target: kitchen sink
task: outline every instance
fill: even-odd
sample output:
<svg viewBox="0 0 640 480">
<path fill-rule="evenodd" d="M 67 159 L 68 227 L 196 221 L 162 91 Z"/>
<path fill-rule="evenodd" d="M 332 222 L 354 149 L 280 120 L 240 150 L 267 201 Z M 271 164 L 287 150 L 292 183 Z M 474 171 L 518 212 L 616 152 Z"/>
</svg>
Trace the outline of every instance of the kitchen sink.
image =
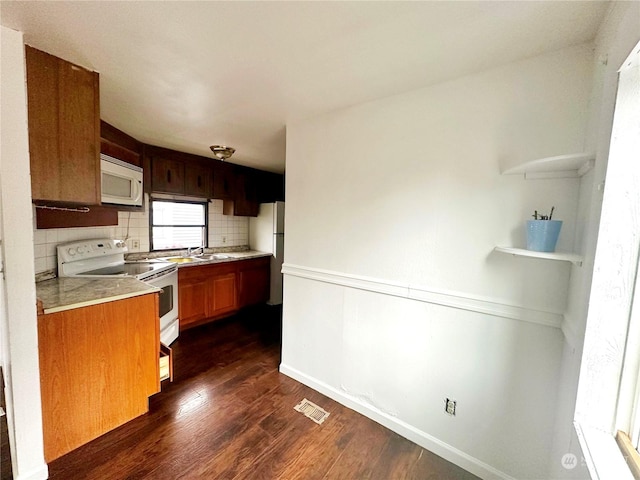
<svg viewBox="0 0 640 480">
<path fill-rule="evenodd" d="M 194 258 L 205 261 L 208 260 L 214 260 L 227 259 L 231 257 L 229 255 L 221 254 L 202 254 L 200 255 L 195 255 Z"/>
<path fill-rule="evenodd" d="M 200 254 L 186 257 L 184 256 L 162 257 L 158 260 L 173 262 L 174 263 L 190 263 L 196 261 L 200 261 L 219 260 L 231 258 L 229 255 L 223 254 Z"/>
<path fill-rule="evenodd" d="M 196 260 L 192 257 L 183 257 L 178 256 L 174 257 L 164 257 L 160 259 L 166 261 L 167 261 L 175 263 L 189 263 L 194 261 Z"/>
</svg>

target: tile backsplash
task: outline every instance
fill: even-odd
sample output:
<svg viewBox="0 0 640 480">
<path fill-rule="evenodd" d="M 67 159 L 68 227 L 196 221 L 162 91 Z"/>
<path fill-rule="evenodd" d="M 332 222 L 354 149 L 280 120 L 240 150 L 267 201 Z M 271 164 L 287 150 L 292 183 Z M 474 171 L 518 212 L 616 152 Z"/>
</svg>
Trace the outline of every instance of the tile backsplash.
<svg viewBox="0 0 640 480">
<path fill-rule="evenodd" d="M 34 246 L 35 272 L 39 273 L 57 268 L 56 246 L 61 243 L 94 238 L 109 238 L 126 239 L 129 252 L 149 252 L 149 219 L 148 212 L 118 212 L 118 226 L 47 229 L 36 229 L 34 212 Z M 249 233 L 249 217 L 239 217 L 223 215 L 223 200 L 212 200 L 208 206 L 208 247 L 223 247 L 244 246 L 248 245 Z M 139 247 L 133 248 L 136 241 Z"/>
</svg>

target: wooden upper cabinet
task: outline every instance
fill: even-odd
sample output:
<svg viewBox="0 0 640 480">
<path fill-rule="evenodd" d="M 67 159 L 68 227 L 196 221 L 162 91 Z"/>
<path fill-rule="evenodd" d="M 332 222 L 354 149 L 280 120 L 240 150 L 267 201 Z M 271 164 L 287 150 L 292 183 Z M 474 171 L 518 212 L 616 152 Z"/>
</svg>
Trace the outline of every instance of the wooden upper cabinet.
<svg viewBox="0 0 640 480">
<path fill-rule="evenodd" d="M 258 216 L 260 202 L 271 202 L 284 199 L 283 187 L 284 183 L 282 175 L 223 162 L 209 158 L 154 146 L 144 145 L 144 156 L 145 181 L 150 180 L 150 192 L 189 196 L 193 197 L 225 200 L 224 211 L 225 215 L 248 216 Z"/>
<path fill-rule="evenodd" d="M 210 167 L 201 163 L 193 162 L 195 163 L 185 162 L 185 195 L 206 198 L 211 198 L 211 183 L 212 171 Z"/>
<path fill-rule="evenodd" d="M 233 165 L 219 161 L 215 161 L 213 169 L 213 199 L 233 200 L 235 192 L 235 177 L 233 169 Z"/>
<path fill-rule="evenodd" d="M 223 213 L 226 215 L 243 216 L 257 216 L 259 212 L 259 204 L 284 200 L 284 177 L 283 175 L 240 166 L 234 166 L 231 173 L 230 182 L 233 186 L 233 195 L 225 198 Z M 216 178 L 217 172 L 214 170 L 214 195 L 216 187 Z M 220 198 L 217 195 L 213 198 Z"/>
<path fill-rule="evenodd" d="M 258 203 L 270 203 L 278 201 L 284 201 L 284 175 L 271 172 L 261 171 L 255 172 L 256 178 Z"/>
<path fill-rule="evenodd" d="M 185 168 L 183 162 L 173 158 L 169 155 L 165 154 L 153 154 L 151 159 L 152 189 L 153 192 L 163 193 L 184 194 L 185 190 Z"/>
<path fill-rule="evenodd" d="M 145 146 L 145 155 L 151 168 L 151 192 L 181 195 L 203 198 L 211 198 L 212 190 L 212 167 L 196 156 L 160 147 Z"/>
<path fill-rule="evenodd" d="M 258 216 L 259 210 L 259 205 L 257 197 L 257 179 L 252 170 L 245 168 L 238 167 L 235 176 L 235 195 L 233 215 L 238 216 Z"/>
<path fill-rule="evenodd" d="M 112 157 L 139 167 L 143 167 L 142 160 L 142 144 L 135 139 L 124 132 L 102 120 L 100 121 L 101 143 L 100 152 Z"/>
<path fill-rule="evenodd" d="M 26 56 L 29 142 L 31 169 L 32 200 L 92 205 L 100 204 L 100 172 L 99 153 L 100 147 L 99 80 L 98 74 L 46 53 L 27 46 Z"/>
</svg>

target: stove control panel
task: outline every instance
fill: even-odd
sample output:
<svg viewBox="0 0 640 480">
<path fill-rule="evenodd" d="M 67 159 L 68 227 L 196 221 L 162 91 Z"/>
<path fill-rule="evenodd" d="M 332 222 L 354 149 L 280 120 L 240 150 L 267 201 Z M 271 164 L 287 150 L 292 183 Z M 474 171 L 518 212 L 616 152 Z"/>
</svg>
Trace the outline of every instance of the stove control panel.
<svg viewBox="0 0 640 480">
<path fill-rule="evenodd" d="M 89 239 L 57 245 L 58 263 L 66 263 L 92 259 L 98 257 L 103 257 L 111 255 L 124 255 L 128 250 L 124 241 L 115 239 Z"/>
</svg>

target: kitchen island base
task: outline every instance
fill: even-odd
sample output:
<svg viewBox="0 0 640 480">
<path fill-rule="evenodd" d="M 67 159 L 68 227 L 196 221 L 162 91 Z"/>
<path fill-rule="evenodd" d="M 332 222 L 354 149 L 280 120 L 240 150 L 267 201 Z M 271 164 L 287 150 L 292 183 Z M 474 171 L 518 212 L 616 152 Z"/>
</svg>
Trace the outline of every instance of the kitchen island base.
<svg viewBox="0 0 640 480">
<path fill-rule="evenodd" d="M 39 352 L 45 458 L 47 463 L 148 411 L 148 397 L 160 391 L 159 370 L 159 352 L 158 295 L 154 293 L 59 312 L 38 315 Z"/>
</svg>

